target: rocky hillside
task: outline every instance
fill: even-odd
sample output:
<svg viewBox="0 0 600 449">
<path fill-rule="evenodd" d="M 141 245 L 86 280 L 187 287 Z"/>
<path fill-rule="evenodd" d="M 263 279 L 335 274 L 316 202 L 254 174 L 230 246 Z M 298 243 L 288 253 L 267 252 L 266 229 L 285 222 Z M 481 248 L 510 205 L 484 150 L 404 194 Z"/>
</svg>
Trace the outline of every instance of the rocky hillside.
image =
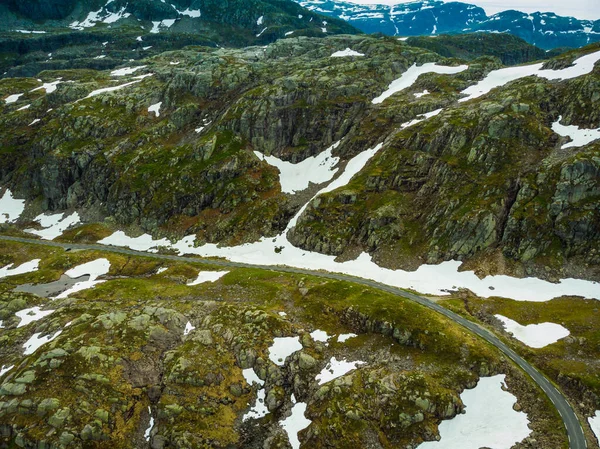
<svg viewBox="0 0 600 449">
<path fill-rule="evenodd" d="M 147 0 L 131 2 L 123 0 L 100 1 L 58 0 L 34 2 L 11 1 L 0 3 L 0 72 L 7 76 L 34 76 L 42 70 L 59 70 L 69 68 L 109 69 L 131 59 L 139 59 L 191 45 L 241 47 L 250 45 L 267 44 L 285 36 L 323 36 L 342 33 L 351 34 L 359 31 L 342 20 L 322 16 L 287 0 L 238 0 L 226 2 L 214 0 L 174 0 L 167 3 L 157 0 Z"/>
<path fill-rule="evenodd" d="M 518 11 L 511 10 L 488 16 L 482 8 L 470 4 L 458 2 L 444 2 L 437 0 L 420 0 L 390 6 L 386 5 L 359 5 L 355 3 L 335 0 L 294 0 L 308 9 L 332 17 L 343 19 L 367 33 L 374 33 L 378 32 L 392 36 L 409 36 L 470 33 L 479 31 L 491 33 L 505 33 L 517 36 L 532 44 L 544 49 L 551 49 L 563 47 L 580 47 L 600 40 L 600 21 L 580 20 L 570 17 L 562 17 L 552 13 L 537 13 L 529 14 Z"/>
<path fill-rule="evenodd" d="M 209 242 L 234 245 L 280 234 L 325 179 L 317 177 L 294 190 L 283 188 L 277 164 L 306 162 L 331 147 L 339 175 L 349 159 L 381 143 L 383 148 L 348 186 L 319 195 L 307 206 L 288 236 L 296 246 L 348 259 L 367 250 L 382 266 L 411 268 L 450 259 L 487 261 L 479 265 L 490 272 L 536 273 L 552 278 L 568 275 L 598 279 L 600 230 L 597 140 L 569 143 L 575 125 L 592 131 L 598 127 L 599 74 L 593 65 L 598 46 L 567 54 L 546 63 L 519 69 L 548 75 L 578 70 L 581 56 L 587 54 L 587 69 L 563 81 L 529 75 L 465 102 L 456 102 L 487 74 L 503 66 L 497 58 L 481 57 L 466 64 L 394 39 L 353 36 L 326 38 L 285 38 L 265 48 L 217 49 L 195 47 L 147 58 L 141 66 L 109 72 L 86 70 L 45 71 L 37 78 L 13 78 L 0 81 L 1 121 L 0 183 L 30 203 L 20 222 L 25 226 L 41 211 L 77 210 L 86 222 L 102 222 L 110 229 L 133 228 L 173 238 L 196 234 L 198 244 Z M 399 93 L 380 97 L 390 84 L 416 63 L 448 74 L 424 73 Z M 275 157 L 270 163 L 262 155 Z"/>
</svg>

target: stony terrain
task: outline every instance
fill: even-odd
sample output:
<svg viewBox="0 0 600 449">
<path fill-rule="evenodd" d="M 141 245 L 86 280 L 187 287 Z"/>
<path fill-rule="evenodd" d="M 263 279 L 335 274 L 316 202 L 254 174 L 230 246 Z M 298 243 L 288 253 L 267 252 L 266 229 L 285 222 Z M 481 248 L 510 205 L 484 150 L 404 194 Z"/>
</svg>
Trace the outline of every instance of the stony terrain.
<svg viewBox="0 0 600 449">
<path fill-rule="evenodd" d="M 210 266 L 158 261 L 96 252 L 67 253 L 62 250 L 1 242 L 1 265 L 41 259 L 39 271 L 3 279 L 0 288 L 0 316 L 3 322 L 0 350 L 3 372 L 0 388 L 0 428 L 3 442 L 21 447 L 153 447 L 193 447 L 288 448 L 290 443 L 278 423 L 289 415 L 294 400 L 307 404 L 306 417 L 313 423 L 299 435 L 305 447 L 349 447 L 382 448 L 413 447 L 421 441 L 438 438 L 437 423 L 464 410 L 458 394 L 466 387 L 474 387 L 479 377 L 502 372 L 509 373 L 508 384 L 532 422 L 533 435 L 519 447 L 560 448 L 564 438 L 558 416 L 548 408 L 539 392 L 494 350 L 449 321 L 406 300 L 347 283 L 238 268 L 216 281 L 190 286 L 198 272 Z M 12 291 L 16 286 L 52 282 L 73 267 L 105 257 L 111 264 L 104 283 L 59 300 Z M 325 384 L 317 380 L 320 373 L 331 358 L 363 362 L 354 370 Z M 269 350 L 274 338 L 295 337 L 302 345 L 284 362 L 272 361 Z M 245 418 L 262 387 L 247 380 L 247 369 L 253 369 L 258 383 L 264 383 L 265 411 L 256 418 Z M 23 326 L 15 312 L 37 306 L 54 312 Z M 23 354 L 23 342 L 38 334 L 56 337 L 31 355 Z"/>
<path fill-rule="evenodd" d="M 560 115 L 563 123 L 594 129 L 599 122 L 598 70 L 562 83 L 529 76 L 467 103 L 456 103 L 459 92 L 501 65 L 498 59 L 483 56 L 469 62 L 469 68 L 455 75 L 423 74 L 412 87 L 376 105 L 371 102 L 411 65 L 432 62 L 457 67 L 462 61 L 443 58 L 433 52 L 393 40 L 359 36 L 342 36 L 325 39 L 287 38 L 265 48 L 221 49 L 194 47 L 149 58 L 134 72 L 113 73 L 89 70 L 47 71 L 39 75 L 44 83 L 58 82 L 47 91 L 37 79 L 15 78 L 0 81 L 0 97 L 24 93 L 16 102 L 4 103 L 1 121 L 0 184 L 10 187 L 17 196 L 32 201 L 22 224 L 41 212 L 77 209 L 87 221 L 103 221 L 108 228 L 135 226 L 158 236 L 180 237 L 194 232 L 201 242 L 237 244 L 279 234 L 310 193 L 282 194 L 276 168 L 257 158 L 254 150 L 295 164 L 341 140 L 333 153 L 343 161 L 383 141 L 386 146 L 354 181 L 345 188 L 321 196 L 312 202 L 288 237 L 295 246 L 348 258 L 368 250 L 382 266 L 409 268 L 450 259 L 488 261 L 490 272 L 535 273 L 552 278 L 571 276 L 598 279 L 600 229 L 597 143 L 561 150 L 567 140 L 551 131 Z M 547 61 L 546 68 L 565 68 L 577 57 L 598 50 L 594 46 Z M 404 129 L 400 125 L 437 108 L 447 108 L 440 115 Z M 366 56 L 331 58 L 332 53 L 350 47 Z M 100 90 L 116 86 L 126 86 L 108 94 Z M 159 116 L 148 109 L 160 103 Z M 430 95 L 414 96 L 424 90 Z"/>
</svg>

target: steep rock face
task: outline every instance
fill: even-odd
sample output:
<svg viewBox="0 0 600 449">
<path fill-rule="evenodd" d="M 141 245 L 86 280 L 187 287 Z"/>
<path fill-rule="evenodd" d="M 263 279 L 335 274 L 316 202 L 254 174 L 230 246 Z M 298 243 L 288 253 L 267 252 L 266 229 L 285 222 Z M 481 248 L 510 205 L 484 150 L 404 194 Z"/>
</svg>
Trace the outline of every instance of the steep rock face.
<svg viewBox="0 0 600 449">
<path fill-rule="evenodd" d="M 401 131 L 360 175 L 347 187 L 320 197 L 313 201 L 290 234 L 290 240 L 296 245 L 326 253 L 348 257 L 361 250 L 372 252 L 378 262 L 392 266 L 414 267 L 423 262 L 435 263 L 452 258 L 463 260 L 481 252 L 501 249 L 505 256 L 525 263 L 533 261 L 559 268 L 567 258 L 578 257 L 595 267 L 600 261 L 596 248 L 600 243 L 598 202 L 600 198 L 598 170 L 597 144 L 560 150 L 563 143 L 549 128 L 559 115 L 577 105 L 583 109 L 594 109 L 598 98 L 593 102 L 583 91 L 597 84 L 597 72 L 559 88 L 545 82 L 522 80 L 510 89 L 450 111 L 410 131 Z M 570 120 L 587 123 L 590 118 L 571 115 Z"/>
</svg>

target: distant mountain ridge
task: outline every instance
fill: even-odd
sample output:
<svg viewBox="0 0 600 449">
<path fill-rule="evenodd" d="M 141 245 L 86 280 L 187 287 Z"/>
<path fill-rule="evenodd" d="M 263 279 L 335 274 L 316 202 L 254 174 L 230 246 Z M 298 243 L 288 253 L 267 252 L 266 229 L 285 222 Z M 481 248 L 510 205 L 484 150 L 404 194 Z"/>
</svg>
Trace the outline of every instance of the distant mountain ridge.
<svg viewBox="0 0 600 449">
<path fill-rule="evenodd" d="M 529 14 L 518 11 L 510 10 L 488 16 L 482 8 L 467 3 L 455 2 L 446 3 L 439 0 L 423 0 L 390 6 L 386 5 L 362 5 L 343 1 L 321 0 L 295 0 L 304 7 L 312 11 L 332 17 L 343 19 L 365 32 L 370 33 L 378 32 L 393 36 L 410 36 L 467 33 L 474 32 L 507 33 L 520 37 L 528 42 L 546 50 L 561 47 L 580 47 L 600 40 L 600 20 L 593 21 L 559 16 L 553 13 L 535 13 Z"/>
</svg>

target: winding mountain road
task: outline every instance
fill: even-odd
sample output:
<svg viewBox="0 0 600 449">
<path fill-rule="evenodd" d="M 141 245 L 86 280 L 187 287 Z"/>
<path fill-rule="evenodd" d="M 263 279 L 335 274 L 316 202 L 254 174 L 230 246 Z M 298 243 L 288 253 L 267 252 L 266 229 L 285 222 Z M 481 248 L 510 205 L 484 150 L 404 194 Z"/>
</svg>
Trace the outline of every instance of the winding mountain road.
<svg viewBox="0 0 600 449">
<path fill-rule="evenodd" d="M 351 276 L 343 274 L 308 270 L 285 266 L 273 266 L 257 265 L 226 261 L 141 252 L 125 248 L 94 244 L 73 244 L 0 235 L 0 240 L 22 243 L 79 250 L 95 250 L 149 258 L 197 263 L 232 268 L 250 268 L 314 276 L 328 279 L 351 282 L 364 285 L 408 299 L 439 313 L 461 325 L 497 348 L 526 372 L 540 387 L 554 404 L 564 423 L 568 437 L 570 449 L 587 449 L 587 443 L 583 429 L 576 414 L 566 398 L 548 379 L 495 335 L 486 329 L 439 305 L 425 298 L 404 290 L 366 279 Z"/>
</svg>

